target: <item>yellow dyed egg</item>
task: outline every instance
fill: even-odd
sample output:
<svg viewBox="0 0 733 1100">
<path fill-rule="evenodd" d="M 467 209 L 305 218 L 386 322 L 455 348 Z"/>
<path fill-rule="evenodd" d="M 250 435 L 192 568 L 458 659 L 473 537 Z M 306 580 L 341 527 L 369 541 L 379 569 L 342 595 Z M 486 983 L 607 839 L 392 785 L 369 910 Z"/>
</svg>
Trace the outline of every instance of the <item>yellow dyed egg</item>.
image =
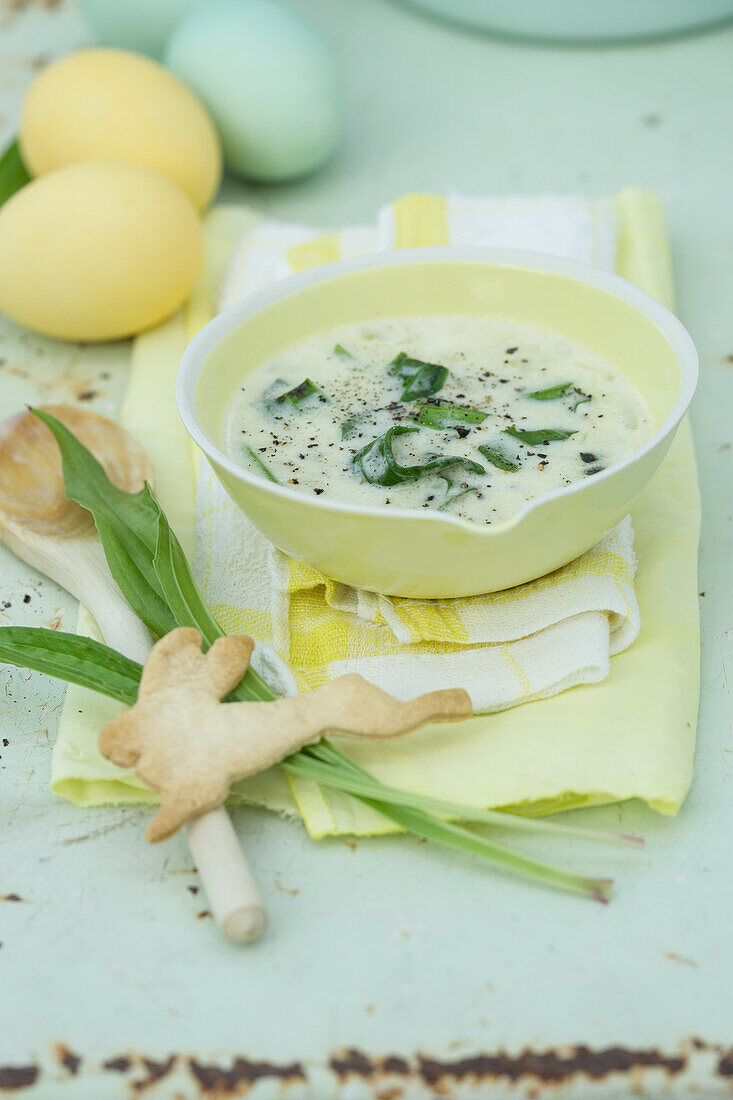
<svg viewBox="0 0 733 1100">
<path fill-rule="evenodd" d="M 221 174 L 221 150 L 218 134 L 206 109 L 188 88 L 158 63 L 126 50 L 88 47 L 61 58 L 44 69 L 32 84 L 23 104 L 19 137 L 22 156 L 32 176 L 39 176 L 68 164 L 94 160 L 121 160 L 155 169 L 173 180 L 187 193 L 198 209 L 204 208 L 218 190 Z"/>
<path fill-rule="evenodd" d="M 201 224 L 193 204 L 184 192 L 163 175 L 137 165 L 102 161 L 69 166 L 43 176 L 25 186 L 0 208 L 0 310 L 19 323 L 53 338 L 99 341 L 126 337 L 152 326 L 173 313 L 188 297 L 201 267 L 203 247 Z"/>
</svg>

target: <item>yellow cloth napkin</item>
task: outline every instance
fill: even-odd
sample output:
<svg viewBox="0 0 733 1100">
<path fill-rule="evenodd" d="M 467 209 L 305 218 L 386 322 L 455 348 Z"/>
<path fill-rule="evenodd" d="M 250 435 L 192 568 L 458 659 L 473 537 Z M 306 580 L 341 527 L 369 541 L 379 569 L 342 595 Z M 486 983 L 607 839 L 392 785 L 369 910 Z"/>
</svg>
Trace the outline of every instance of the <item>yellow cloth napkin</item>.
<svg viewBox="0 0 733 1100">
<path fill-rule="evenodd" d="M 644 628 L 633 648 L 615 658 L 606 681 L 494 715 L 475 717 L 445 736 L 445 730 L 428 729 L 390 747 L 347 746 L 360 763 L 388 782 L 455 800 L 540 813 L 564 807 L 641 797 L 661 812 L 675 813 L 690 783 L 698 691 L 698 635 L 696 572 L 699 505 L 691 438 L 685 423 L 665 463 L 633 511 L 639 564 L 637 590 Z M 137 341 L 137 363 L 123 418 L 147 447 L 157 472 L 159 496 L 183 537 L 190 536 L 193 516 L 192 484 L 184 477 L 182 436 L 172 404 L 171 382 L 184 337 L 180 318 Z M 53 789 L 82 805 L 153 799 L 134 779 L 101 760 L 96 749 L 96 733 L 109 705 L 71 688 L 54 756 Z M 671 304 L 671 283 L 663 221 L 657 199 L 641 192 L 624 192 L 615 202 L 618 221 L 617 270 Z M 392 827 L 349 798 L 322 791 L 313 783 L 294 781 L 291 793 L 312 835 L 390 831 Z M 210 286 L 216 285 L 227 253 L 242 227 L 243 212 L 220 209 L 209 216 L 209 276 L 192 300 L 188 319 L 195 326 L 208 315 Z M 295 804 L 280 773 L 274 771 L 237 786 L 232 796 L 289 812 Z M 166 424 L 167 438 L 158 430 Z"/>
</svg>

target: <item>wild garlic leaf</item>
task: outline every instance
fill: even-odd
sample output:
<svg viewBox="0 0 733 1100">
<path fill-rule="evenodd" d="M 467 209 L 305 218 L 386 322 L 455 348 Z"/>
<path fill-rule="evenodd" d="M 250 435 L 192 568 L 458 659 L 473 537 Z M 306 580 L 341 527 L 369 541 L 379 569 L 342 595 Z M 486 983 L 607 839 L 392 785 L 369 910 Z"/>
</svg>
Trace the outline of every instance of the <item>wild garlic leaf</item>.
<svg viewBox="0 0 733 1100">
<path fill-rule="evenodd" d="M 479 452 L 493 465 L 499 469 L 508 472 L 514 472 L 520 469 L 520 465 L 503 454 L 499 449 L 491 447 L 487 445 L 480 445 L 478 448 Z"/>
<path fill-rule="evenodd" d="M 570 382 L 559 384 L 540 390 L 531 392 L 525 395 L 533 400 L 544 401 L 555 400 L 561 398 L 574 383 Z"/>
<path fill-rule="evenodd" d="M 415 808 L 401 799 L 404 792 L 396 792 L 397 797 L 391 800 L 392 789 L 384 786 L 373 798 L 363 794 L 355 796 L 414 834 L 461 851 L 481 856 L 492 863 L 546 884 L 602 902 L 609 901 L 612 884 L 610 880 L 580 875 L 522 854 L 462 826 L 442 820 L 433 800 L 426 797 L 424 807 Z M 323 741 L 298 753 L 298 764 L 305 757 L 311 756 L 340 767 L 339 780 L 343 776 L 344 785 L 360 778 L 374 781 L 372 777 L 332 744 Z M 448 814 L 464 820 L 475 820 L 472 814 L 465 818 L 463 813 L 454 814 L 444 810 Z M 544 822 L 549 828 L 553 823 Z M 512 823 L 517 819 L 510 815 Z"/>
<path fill-rule="evenodd" d="M 440 504 L 437 509 L 439 511 L 446 511 L 457 501 L 466 495 L 471 493 L 478 492 L 477 487 L 469 487 L 458 492 L 449 497 Z"/>
<path fill-rule="evenodd" d="M 155 636 L 161 637 L 179 625 L 194 625 L 207 639 L 224 634 L 207 611 L 193 579 L 182 549 L 171 530 L 170 538 L 174 540 L 173 567 L 186 575 L 184 585 L 193 585 L 199 600 L 189 600 L 183 622 L 177 619 L 167 598 L 172 591 L 170 578 L 164 571 L 160 580 L 154 564 L 159 542 L 159 526 L 162 521 L 168 523 L 148 484 L 138 494 L 126 493 L 112 484 L 100 463 L 66 427 L 48 413 L 32 410 L 54 433 L 60 448 L 67 495 L 93 514 L 111 574 L 133 610 Z M 236 691 L 238 699 L 272 699 L 274 695 L 260 677 L 250 668 Z M 190 611 L 194 603 L 200 612 L 193 622 Z M 213 635 L 212 622 L 218 633 Z"/>
<path fill-rule="evenodd" d="M 532 833 L 553 833 L 557 836 L 571 836 L 588 840 L 602 840 L 621 845 L 639 846 L 640 838 L 618 833 L 609 833 L 544 818 L 510 814 L 508 818 L 505 812 L 460 804 L 387 786 L 374 778 L 345 754 L 327 741 L 323 740 L 300 751 L 297 755 L 297 772 L 317 779 L 325 785 L 330 786 L 327 770 L 323 770 L 324 765 L 340 765 L 341 789 L 374 797 L 387 797 L 396 804 L 461 820 L 508 828 L 513 831 Z M 296 757 L 290 757 L 284 763 L 295 772 Z"/>
<path fill-rule="evenodd" d="M 17 140 L 13 140 L 7 147 L 0 158 L 0 207 L 19 190 L 30 182 L 31 178 L 22 160 Z"/>
<path fill-rule="evenodd" d="M 257 473 L 273 483 L 280 484 L 279 480 L 272 472 L 266 464 L 252 448 L 248 445 L 243 445 L 243 449 L 247 457 L 254 467 Z"/>
<path fill-rule="evenodd" d="M 416 423 L 424 427 L 439 429 L 457 424 L 480 424 L 487 418 L 488 414 L 474 408 L 457 405 L 443 399 L 433 398 L 418 407 L 416 413 L 410 418 Z"/>
<path fill-rule="evenodd" d="M 404 388 L 400 397 L 401 401 L 415 401 L 425 397 L 429 397 L 438 392 L 443 386 L 448 376 L 448 369 L 441 365 L 427 363 L 423 361 L 409 357 L 405 352 L 400 352 L 392 361 L 389 368 L 390 373 L 400 378 L 404 384 Z"/>
<path fill-rule="evenodd" d="M 184 553 L 164 514 L 161 509 L 158 518 L 156 544 L 153 565 L 166 600 L 174 616 L 177 626 L 193 627 L 201 632 L 208 647 L 224 633 L 208 611 L 199 591 Z"/>
<path fill-rule="evenodd" d="M 575 393 L 579 394 L 579 398 L 572 406 L 570 411 L 575 412 L 578 407 L 583 404 L 591 401 L 591 395 L 588 395 L 579 390 L 575 389 Z"/>
<path fill-rule="evenodd" d="M 137 493 L 128 493 L 117 488 L 110 480 L 101 464 L 66 427 L 49 413 L 34 409 L 34 414 L 46 424 L 54 435 L 60 448 L 67 496 L 92 513 L 111 573 L 133 610 L 155 636 L 161 637 L 177 625 L 166 604 L 152 564 L 156 544 L 159 507 L 148 484 Z"/>
<path fill-rule="evenodd" d="M 477 463 L 459 456 L 442 456 L 428 453 L 419 463 L 409 466 L 401 466 L 393 454 L 393 439 L 402 435 L 414 433 L 420 429 L 398 425 L 388 429 L 384 436 L 376 438 L 359 451 L 354 457 L 353 463 L 368 483 L 390 486 L 418 478 L 426 473 L 438 473 L 452 466 L 461 465 L 476 473 L 485 473 L 485 468 Z"/>
<path fill-rule="evenodd" d="M 333 349 L 334 354 L 338 355 L 343 358 L 351 360 L 355 360 L 357 358 L 339 343 L 337 343 Z"/>
<path fill-rule="evenodd" d="M 106 695 L 129 706 L 135 702 L 143 667 L 103 644 L 84 636 L 42 628 L 12 627 L 0 627 L 0 662 L 33 669 L 49 676 L 73 683 Z"/>
<path fill-rule="evenodd" d="M 298 410 L 310 399 L 316 398 L 323 403 L 330 403 L 330 399 L 319 386 L 307 377 L 303 382 L 267 402 L 267 407 L 272 411 L 279 410 L 281 411 L 289 406 Z"/>
<path fill-rule="evenodd" d="M 551 429 L 545 429 L 523 430 L 513 426 L 504 430 L 504 433 L 530 446 L 538 446 L 552 442 L 565 440 L 574 434 L 576 434 L 576 430 Z"/>
<path fill-rule="evenodd" d="M 585 876 L 531 857 L 462 826 L 424 812 L 385 801 L 362 798 L 367 804 L 405 829 L 427 840 L 470 854 L 480 856 L 495 865 L 553 887 L 603 903 L 607 902 L 611 897 L 612 882 L 608 879 Z"/>
</svg>

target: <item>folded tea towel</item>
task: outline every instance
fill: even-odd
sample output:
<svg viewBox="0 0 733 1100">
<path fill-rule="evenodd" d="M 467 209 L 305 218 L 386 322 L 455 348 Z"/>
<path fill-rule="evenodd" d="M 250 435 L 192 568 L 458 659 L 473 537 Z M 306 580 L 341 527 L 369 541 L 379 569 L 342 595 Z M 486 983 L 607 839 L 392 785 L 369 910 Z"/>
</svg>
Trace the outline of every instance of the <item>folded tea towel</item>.
<svg viewBox="0 0 733 1100">
<path fill-rule="evenodd" d="M 614 270 L 617 238 L 614 204 L 572 196 L 495 199 L 449 195 L 409 194 L 382 208 L 374 226 L 345 228 L 338 233 L 321 234 L 312 228 L 287 223 L 265 222 L 249 227 L 238 242 L 230 260 L 215 303 L 220 311 L 251 292 L 277 279 L 317 265 L 387 249 L 436 245 L 473 246 L 479 245 L 533 250 Z"/>
<path fill-rule="evenodd" d="M 424 600 L 380 596 L 331 581 L 306 564 L 289 560 L 276 549 L 231 502 L 206 465 L 200 469 L 194 566 L 207 604 L 228 632 L 246 631 L 271 644 L 292 670 L 300 690 L 308 690 L 347 672 L 358 672 L 401 699 L 441 687 L 460 686 L 469 691 L 476 713 L 494 711 L 548 696 L 578 684 L 598 682 L 609 673 L 609 657 L 631 645 L 639 632 L 639 611 L 632 584 L 635 570 L 631 523 L 628 518 L 579 559 L 541 580 L 496 594 L 458 599 Z"/>
<path fill-rule="evenodd" d="M 632 585 L 635 568 L 631 523 L 628 519 L 580 559 L 542 579 L 502 593 L 458 599 L 425 600 L 384 597 L 333 582 L 305 563 L 291 561 L 275 549 L 231 503 L 204 461 L 199 472 L 196 568 L 206 600 L 227 630 L 246 630 L 271 643 L 292 669 L 301 690 L 308 690 L 347 672 L 358 672 L 400 698 L 435 688 L 461 685 L 470 693 L 476 713 L 500 710 L 584 683 L 599 682 L 609 673 L 609 657 L 630 645 L 639 633 L 639 612 Z M 276 278 L 348 255 L 435 243 L 526 246 L 612 269 L 615 254 L 616 226 L 613 205 L 569 196 L 521 200 L 409 195 L 381 209 L 374 228 L 359 228 L 321 235 L 302 226 L 265 221 L 244 232 L 229 261 L 219 300 L 221 309 Z"/>
<path fill-rule="evenodd" d="M 691 781 L 697 707 L 699 650 L 696 561 L 700 517 L 694 456 L 688 424 L 684 423 L 662 467 L 632 509 L 638 569 L 634 582 L 644 626 L 635 644 L 615 657 L 605 680 L 487 715 L 479 715 L 449 730 L 428 728 L 387 747 L 344 742 L 342 747 L 382 780 L 439 797 L 536 814 L 564 808 L 641 798 L 660 812 L 675 813 Z M 181 314 L 135 342 L 131 379 L 121 419 L 145 445 L 155 470 L 158 495 L 189 552 L 194 540 L 194 477 L 187 472 L 188 442 L 173 405 L 172 380 L 187 337 Z M 98 730 L 119 705 L 73 686 L 68 691 L 52 765 L 52 788 L 80 806 L 157 801 L 133 776 L 102 759 L 97 748 Z M 613 232 L 609 206 L 576 200 L 540 199 L 487 202 L 495 226 L 518 225 L 526 207 L 536 212 L 531 238 L 491 238 L 502 244 L 524 244 L 608 264 Z M 273 633 L 273 621 L 284 624 L 283 605 L 288 607 L 288 628 L 299 603 L 328 616 L 354 614 L 328 606 L 350 596 L 311 576 L 306 587 L 298 568 L 279 597 L 282 611 L 273 616 L 270 571 L 259 586 L 262 603 L 243 614 L 236 557 L 219 557 L 216 571 L 202 558 L 204 511 L 198 531 L 200 579 L 229 630 L 250 629 L 259 638 Z M 388 833 L 394 826 L 353 799 L 323 790 L 310 781 L 287 781 L 278 768 L 233 787 L 231 801 L 254 803 L 288 814 L 300 813 L 311 835 Z M 662 207 L 654 195 L 630 189 L 612 201 L 617 218 L 616 269 L 671 306 L 673 294 Z M 207 216 L 207 272 L 186 311 L 189 332 L 210 317 L 212 288 L 219 287 L 235 242 L 244 239 L 228 272 L 230 289 L 244 250 L 269 239 L 259 216 L 241 207 L 218 207 Z M 390 217 L 398 224 L 393 244 L 446 242 L 453 203 L 433 196 L 396 204 Z M 304 230 L 296 244 L 289 243 L 288 269 L 304 265 L 309 257 L 337 259 L 348 235 L 314 238 Z M 634 624 L 631 615 L 611 639 L 608 625 L 622 621 L 597 611 L 584 614 L 603 621 L 608 653 Z M 290 659 L 302 664 L 297 634 L 290 632 Z M 273 265 L 282 265 L 282 249 L 267 243 Z M 94 632 L 94 625 L 82 609 L 79 630 Z M 394 634 L 394 646 L 417 654 L 418 641 L 406 646 Z M 407 628 L 403 619 L 394 617 L 395 632 Z M 361 248 L 354 232 L 349 248 Z M 259 647 L 266 659 L 270 646 Z"/>
</svg>

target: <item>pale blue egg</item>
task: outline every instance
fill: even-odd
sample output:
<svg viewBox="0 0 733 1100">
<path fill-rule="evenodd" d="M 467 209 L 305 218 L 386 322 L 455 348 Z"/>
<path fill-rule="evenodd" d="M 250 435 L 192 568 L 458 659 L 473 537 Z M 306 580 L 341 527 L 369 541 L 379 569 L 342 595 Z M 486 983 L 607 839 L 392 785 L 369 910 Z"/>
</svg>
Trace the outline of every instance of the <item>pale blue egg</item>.
<svg viewBox="0 0 733 1100">
<path fill-rule="evenodd" d="M 181 17 L 203 0 L 79 0 L 83 13 L 101 45 L 133 50 L 160 59 L 171 31 Z"/>
<path fill-rule="evenodd" d="M 236 174 L 253 180 L 276 181 L 297 178 L 319 167 L 333 153 L 341 129 L 342 95 L 338 71 L 332 52 L 316 28 L 300 14 L 275 0 L 209 0 L 188 13 L 174 29 L 164 54 L 165 64 L 199 96 L 208 108 L 221 134 L 226 164 Z"/>
</svg>

